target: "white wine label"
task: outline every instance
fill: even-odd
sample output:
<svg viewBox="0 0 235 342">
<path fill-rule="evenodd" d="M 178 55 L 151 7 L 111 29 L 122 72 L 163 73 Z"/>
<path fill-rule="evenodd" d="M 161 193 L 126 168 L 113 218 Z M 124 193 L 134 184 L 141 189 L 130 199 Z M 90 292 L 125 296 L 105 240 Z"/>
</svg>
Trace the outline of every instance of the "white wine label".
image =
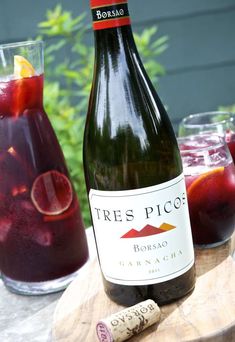
<svg viewBox="0 0 235 342">
<path fill-rule="evenodd" d="M 194 254 L 184 177 L 182 174 L 176 178 L 167 182 L 154 186 L 134 190 L 114 191 L 102 191 L 90 189 L 89 198 L 97 246 L 101 268 L 104 276 L 109 282 L 125 285 L 145 285 L 163 282 L 178 277 L 191 268 L 194 262 Z"/>
</svg>

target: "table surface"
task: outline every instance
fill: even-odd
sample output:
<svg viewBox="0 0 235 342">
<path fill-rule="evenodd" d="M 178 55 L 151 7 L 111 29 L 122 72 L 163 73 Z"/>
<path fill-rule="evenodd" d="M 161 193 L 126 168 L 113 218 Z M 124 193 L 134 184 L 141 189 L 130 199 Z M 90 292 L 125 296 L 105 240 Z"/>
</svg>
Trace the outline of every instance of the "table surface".
<svg viewBox="0 0 235 342">
<path fill-rule="evenodd" d="M 63 291 L 57 293 L 40 296 L 24 296 L 15 294 L 8 291 L 4 286 L 2 281 L 0 279 L 0 290 L 1 294 L 0 299 L 0 341 L 5 342 L 51 342 L 51 330 L 54 311 L 59 300 L 63 293 Z M 90 260 L 94 259 L 96 255 L 96 250 L 92 230 L 93 229 L 89 228 L 86 231 L 88 240 L 90 255 Z M 81 274 L 85 271 L 88 263 L 78 272 Z"/>
</svg>

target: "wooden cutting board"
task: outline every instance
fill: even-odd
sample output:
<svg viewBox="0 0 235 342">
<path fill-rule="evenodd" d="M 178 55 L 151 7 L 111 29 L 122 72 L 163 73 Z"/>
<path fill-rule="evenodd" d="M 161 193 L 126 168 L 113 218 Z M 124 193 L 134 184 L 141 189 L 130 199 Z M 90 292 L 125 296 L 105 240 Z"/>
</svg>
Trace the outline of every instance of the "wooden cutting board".
<svg viewBox="0 0 235 342">
<path fill-rule="evenodd" d="M 161 307 L 161 322 L 147 329 L 137 336 L 130 339 L 130 341 L 140 341 L 147 342 L 151 341 L 162 342 L 187 342 L 191 341 L 195 342 L 199 341 L 216 342 L 235 342 L 235 262 L 232 256 L 235 246 L 235 233 L 233 238 L 228 242 L 222 246 L 212 249 L 196 250 L 196 267 L 197 279 L 194 291 L 186 297 L 172 304 Z M 118 311 L 124 308 L 112 302 L 104 293 L 99 267 L 97 259 L 87 264 L 83 272 L 66 290 L 59 301 L 54 314 L 52 333 L 53 341 L 58 342 L 93 342 L 98 341 L 96 334 L 96 324 L 98 320 Z"/>
</svg>

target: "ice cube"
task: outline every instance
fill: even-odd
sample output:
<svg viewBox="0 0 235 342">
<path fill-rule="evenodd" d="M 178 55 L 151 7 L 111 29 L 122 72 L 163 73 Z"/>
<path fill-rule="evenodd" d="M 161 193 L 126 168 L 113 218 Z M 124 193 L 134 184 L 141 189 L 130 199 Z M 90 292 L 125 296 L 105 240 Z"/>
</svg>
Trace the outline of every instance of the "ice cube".
<svg viewBox="0 0 235 342">
<path fill-rule="evenodd" d="M 14 196 L 14 197 L 18 195 L 22 194 L 28 191 L 28 188 L 24 185 L 19 185 L 21 186 L 16 186 L 12 188 L 12 196 Z"/>
<path fill-rule="evenodd" d="M 12 224 L 12 222 L 9 218 L 5 217 L 1 218 L 0 219 L 0 242 L 4 242 L 6 240 L 8 233 L 11 228 Z"/>
<path fill-rule="evenodd" d="M 47 247 L 52 245 L 53 241 L 53 237 L 51 232 L 43 230 L 36 230 L 33 235 L 34 241 L 38 243 L 39 245 Z"/>
<path fill-rule="evenodd" d="M 11 146 L 7 151 L 9 154 L 15 157 L 17 156 L 17 152 L 15 151 L 14 147 Z"/>
</svg>

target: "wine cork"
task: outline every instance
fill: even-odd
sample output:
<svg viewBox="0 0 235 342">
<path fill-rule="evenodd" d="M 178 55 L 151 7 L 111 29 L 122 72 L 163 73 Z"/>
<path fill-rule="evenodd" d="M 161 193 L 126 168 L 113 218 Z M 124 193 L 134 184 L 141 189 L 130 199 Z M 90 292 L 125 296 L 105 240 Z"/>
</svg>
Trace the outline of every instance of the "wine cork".
<svg viewBox="0 0 235 342">
<path fill-rule="evenodd" d="M 96 329 L 98 338 L 100 342 L 121 342 L 126 340 L 133 336 L 138 334 L 147 328 L 160 320 L 160 309 L 154 301 L 149 299 L 133 306 L 125 309 L 106 318 L 100 320 L 97 324 Z"/>
</svg>

